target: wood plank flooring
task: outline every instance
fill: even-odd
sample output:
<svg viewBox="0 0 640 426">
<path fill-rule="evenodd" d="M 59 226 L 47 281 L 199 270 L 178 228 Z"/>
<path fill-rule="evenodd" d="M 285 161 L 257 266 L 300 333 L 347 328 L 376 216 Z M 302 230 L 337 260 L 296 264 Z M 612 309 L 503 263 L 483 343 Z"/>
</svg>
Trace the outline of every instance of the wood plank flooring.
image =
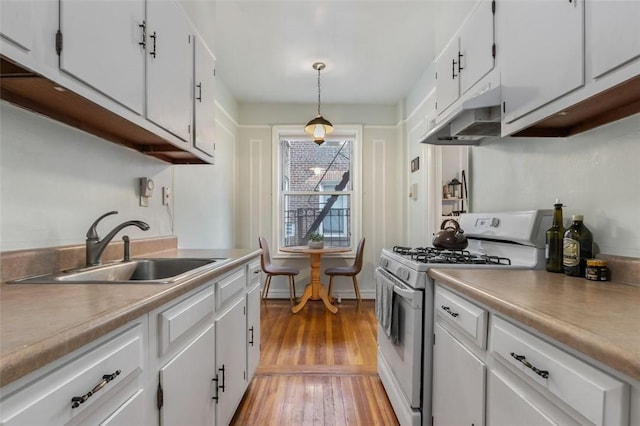
<svg viewBox="0 0 640 426">
<path fill-rule="evenodd" d="M 257 371 L 231 424 L 236 425 L 399 425 L 377 373 L 376 342 L 377 323 L 375 318 L 373 301 L 364 300 L 358 308 L 354 300 L 343 301 L 335 315 L 326 310 L 321 302 L 309 302 L 305 308 L 297 314 L 291 314 L 289 301 L 269 300 L 262 303 L 261 314 L 261 359 Z"/>
</svg>

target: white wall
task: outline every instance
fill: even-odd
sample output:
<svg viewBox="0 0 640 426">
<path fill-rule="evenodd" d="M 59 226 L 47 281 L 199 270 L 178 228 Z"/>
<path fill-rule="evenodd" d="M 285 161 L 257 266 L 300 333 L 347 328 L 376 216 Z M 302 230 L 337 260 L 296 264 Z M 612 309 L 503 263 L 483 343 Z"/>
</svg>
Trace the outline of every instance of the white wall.
<svg viewBox="0 0 640 426">
<path fill-rule="evenodd" d="M 102 214 L 115 209 L 119 214 L 104 219 L 97 229 L 102 237 L 116 225 L 127 220 L 138 219 L 149 223 L 151 228 L 147 233 L 130 226 L 120 233 L 129 235 L 133 239 L 172 234 L 170 216 L 167 209 L 161 205 L 160 187 L 172 185 L 172 169 L 170 165 L 127 148 L 109 142 L 41 116 L 18 108 L 3 101 L 0 105 L 1 122 L 0 143 L 1 188 L 0 197 L 0 247 L 1 251 L 84 243 L 86 232 L 93 221 Z M 156 188 L 149 207 L 139 207 L 138 177 L 151 177 L 155 182 Z"/>
<path fill-rule="evenodd" d="M 374 271 L 382 247 L 394 244 L 402 237 L 402 202 L 404 193 L 398 190 L 402 185 L 403 178 L 402 167 L 404 155 L 401 133 L 396 123 L 397 115 L 397 106 L 368 106 L 322 105 L 322 111 L 324 116 L 334 124 L 363 124 L 362 175 L 362 235 L 366 238 L 364 268 L 359 280 L 363 297 L 373 297 L 375 293 Z M 301 128 L 315 113 L 315 105 L 261 104 L 241 104 L 238 109 L 241 120 L 237 143 L 237 208 L 236 227 L 237 243 L 242 246 L 257 247 L 257 239 L 260 234 L 270 241 L 275 241 L 272 230 L 273 216 L 273 185 L 274 174 L 272 154 L 272 125 L 277 124 L 297 124 Z M 287 264 L 298 266 L 302 272 L 296 281 L 301 284 L 309 280 L 308 258 L 298 259 L 287 259 Z M 335 284 L 335 293 L 344 297 L 353 297 L 351 280 L 339 278 Z M 270 294 L 288 297 L 288 289 L 284 280 L 273 279 Z M 323 267 L 352 263 L 352 259 L 329 260 L 323 258 Z M 303 286 L 297 285 L 301 292 Z"/>
<path fill-rule="evenodd" d="M 640 257 L 640 166 L 640 113 L 628 118 L 570 138 L 510 138 L 494 139 L 471 150 L 472 188 L 472 204 L 475 211 L 520 210 L 542 208 L 552 208 L 555 198 L 559 197 L 565 206 L 564 213 L 565 225 L 569 225 L 571 214 L 584 214 L 585 224 L 593 233 L 595 242 L 602 253 Z"/>
<path fill-rule="evenodd" d="M 235 223 L 243 224 L 236 220 L 235 206 L 236 202 L 235 174 L 238 124 L 226 110 L 235 110 L 236 106 L 234 100 L 226 104 L 216 102 L 215 165 L 178 165 L 174 167 L 174 179 L 176 196 L 174 200 L 175 220 L 175 233 L 179 236 L 178 243 L 179 247 L 196 249 L 209 248 L 253 247 L 254 245 L 237 244 L 235 233 Z M 216 86 L 217 92 L 225 89 L 220 81 Z"/>
</svg>

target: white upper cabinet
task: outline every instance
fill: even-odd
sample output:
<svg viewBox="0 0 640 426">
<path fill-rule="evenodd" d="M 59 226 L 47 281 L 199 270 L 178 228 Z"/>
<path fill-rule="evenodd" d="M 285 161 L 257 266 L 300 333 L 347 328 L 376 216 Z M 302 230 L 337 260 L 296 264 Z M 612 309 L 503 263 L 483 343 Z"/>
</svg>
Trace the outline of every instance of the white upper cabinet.
<svg viewBox="0 0 640 426">
<path fill-rule="evenodd" d="M 437 101 L 436 108 L 439 115 L 444 113 L 459 97 L 463 95 L 494 67 L 495 58 L 494 53 L 494 8 L 495 2 L 491 0 L 480 0 L 458 32 L 448 44 L 436 60 L 436 95 Z"/>
<path fill-rule="evenodd" d="M 440 115 L 442 113 L 457 100 L 460 94 L 460 81 L 458 56 L 460 52 L 459 45 L 459 37 L 454 37 L 443 51 L 436 61 L 436 94 L 437 100 L 436 109 Z"/>
<path fill-rule="evenodd" d="M 498 6 L 499 26 L 501 35 L 499 45 L 501 61 L 502 94 L 504 103 L 504 122 L 509 123 L 569 92 L 584 85 L 584 0 L 523 0 L 501 2 Z"/>
<path fill-rule="evenodd" d="M 0 35 L 6 39 L 14 43 L 23 49 L 28 51 L 32 49 L 32 6 L 34 2 L 30 0 L 2 0 L 0 3 Z"/>
<path fill-rule="evenodd" d="M 140 115 L 144 114 L 144 46 L 145 4 L 144 0 L 135 0 L 123 2 L 114 2 L 110 0 L 90 1 L 60 0 L 60 28 L 62 43 L 60 54 L 60 69 L 94 88 Z"/>
<path fill-rule="evenodd" d="M 189 22 L 177 3 L 169 0 L 147 0 L 147 115 L 148 119 L 190 144 L 191 136 L 191 125 L 193 82 L 193 38 Z"/>
<path fill-rule="evenodd" d="M 591 73 L 591 78 L 597 78 L 636 58 L 640 57 L 640 2 L 636 0 L 621 0 L 614 3 L 600 0 L 590 0 L 586 2 L 587 30 L 587 36 L 590 47 L 588 51 L 590 55 Z"/>
<path fill-rule="evenodd" d="M 495 1 L 489 0 L 481 0 L 476 8 L 462 27 L 460 33 L 460 54 L 458 59 L 460 70 L 460 94 L 463 95 L 476 83 L 490 71 L 493 69 L 495 61 L 494 42 L 494 15 Z"/>
<path fill-rule="evenodd" d="M 194 147 L 211 156 L 214 156 L 215 146 L 214 137 L 215 139 L 215 59 L 200 39 L 196 36 L 194 49 L 195 61 L 194 106 L 194 130 L 193 141 Z"/>
</svg>

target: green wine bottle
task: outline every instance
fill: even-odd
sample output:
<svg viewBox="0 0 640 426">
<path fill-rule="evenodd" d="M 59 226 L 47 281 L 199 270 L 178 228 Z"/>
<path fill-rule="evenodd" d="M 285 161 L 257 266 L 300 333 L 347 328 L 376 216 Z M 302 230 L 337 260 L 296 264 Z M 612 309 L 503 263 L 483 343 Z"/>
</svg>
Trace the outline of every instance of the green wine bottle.
<svg viewBox="0 0 640 426">
<path fill-rule="evenodd" d="M 560 272 L 564 272 L 563 259 L 563 239 L 564 233 L 562 203 L 556 198 L 554 205 L 554 213 L 552 225 L 546 232 L 545 257 L 545 268 L 547 271 L 559 273 Z"/>
<path fill-rule="evenodd" d="M 563 263 L 565 274 L 572 276 L 585 277 L 586 264 L 586 260 L 593 257 L 593 236 L 583 223 L 583 215 L 573 215 L 572 218 L 573 223 L 564 234 L 563 243 Z"/>
</svg>

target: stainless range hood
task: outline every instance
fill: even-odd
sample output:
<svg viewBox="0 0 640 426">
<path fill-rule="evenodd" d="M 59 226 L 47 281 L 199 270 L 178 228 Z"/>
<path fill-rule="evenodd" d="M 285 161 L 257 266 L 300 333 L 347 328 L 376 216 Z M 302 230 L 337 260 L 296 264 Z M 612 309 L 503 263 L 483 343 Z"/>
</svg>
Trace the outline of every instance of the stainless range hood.
<svg viewBox="0 0 640 426">
<path fill-rule="evenodd" d="M 441 121 L 421 139 L 421 143 L 440 145 L 477 145 L 486 137 L 495 137 L 501 135 L 501 113 L 500 109 L 501 99 L 501 90 L 499 85 L 467 100 L 459 105 L 457 110 Z"/>
</svg>

